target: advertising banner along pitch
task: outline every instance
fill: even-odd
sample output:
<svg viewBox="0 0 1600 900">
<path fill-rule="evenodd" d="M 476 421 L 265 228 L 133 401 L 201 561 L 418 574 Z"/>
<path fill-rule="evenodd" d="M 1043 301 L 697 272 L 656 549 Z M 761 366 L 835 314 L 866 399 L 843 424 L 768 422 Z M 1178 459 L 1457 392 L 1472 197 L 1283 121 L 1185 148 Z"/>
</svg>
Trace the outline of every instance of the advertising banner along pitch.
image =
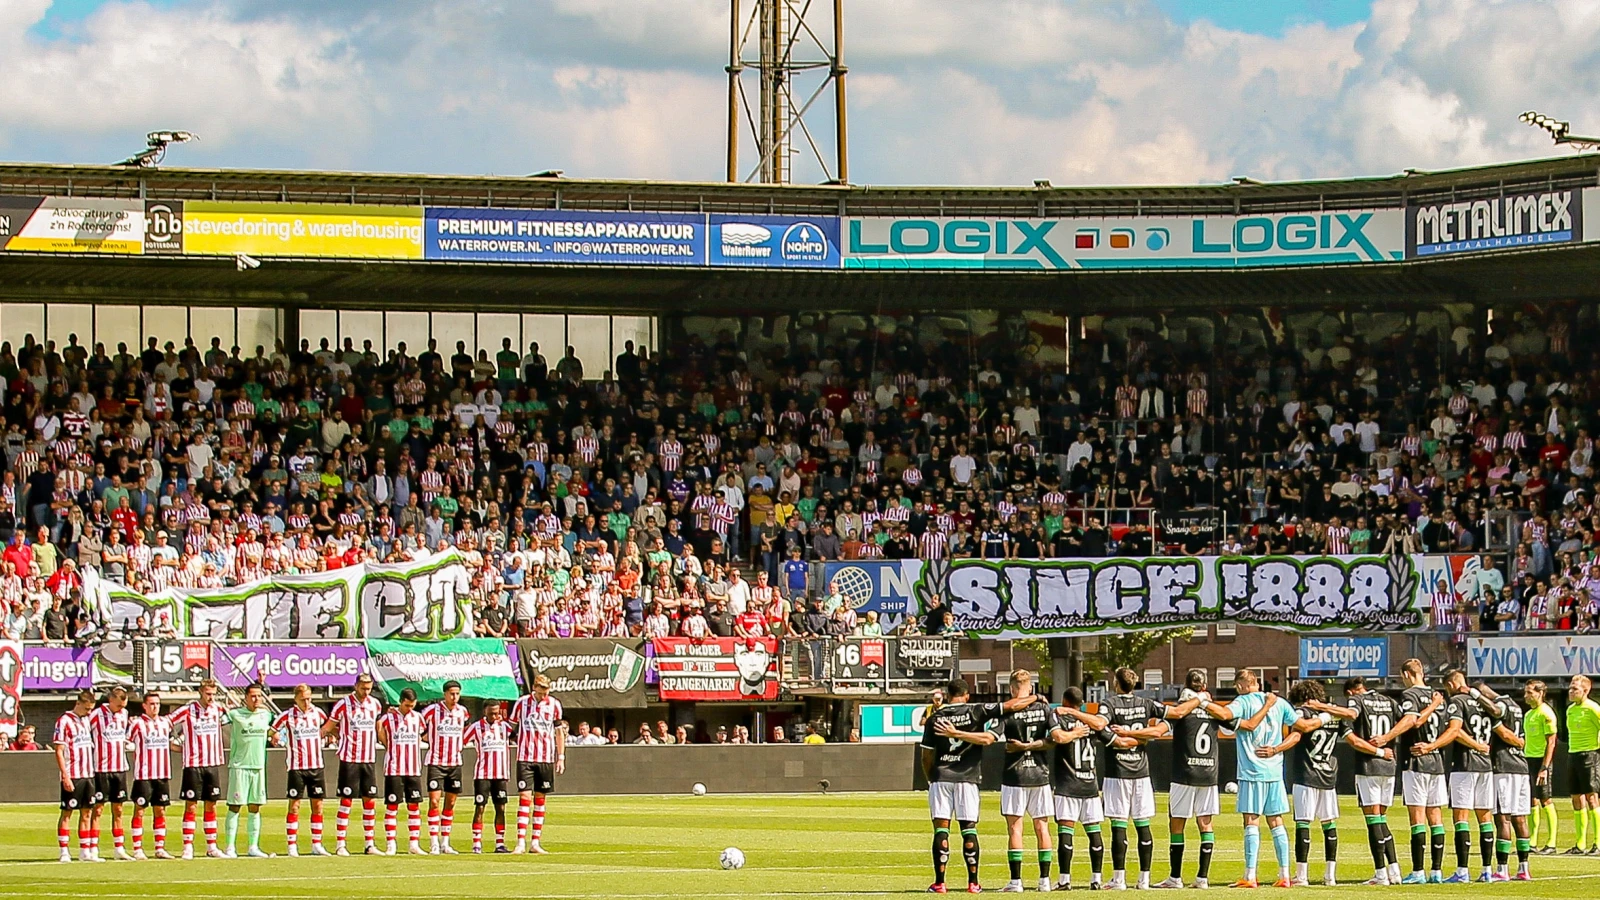
<svg viewBox="0 0 1600 900">
<path fill-rule="evenodd" d="M 426 211 L 424 258 L 432 260 L 645 265 L 706 265 L 706 216 L 693 214 L 597 213 L 575 211 L 429 207 Z"/>
<path fill-rule="evenodd" d="M 258 681 L 273 690 L 290 689 L 303 683 L 313 688 L 351 687 L 363 670 L 367 657 L 365 643 L 285 644 L 261 643 L 218 643 L 211 656 L 214 676 L 223 687 L 241 688 Z"/>
<path fill-rule="evenodd" d="M 30 644 L 25 646 L 23 656 L 22 690 L 36 692 L 72 692 L 89 688 L 93 686 L 92 669 L 95 652 L 92 648 L 50 647 Z"/>
<path fill-rule="evenodd" d="M 661 700 L 732 701 L 776 700 L 779 692 L 777 640 L 773 638 L 750 639 L 718 638 L 699 640 L 678 637 L 652 638 L 659 677 L 658 689 Z"/>
<path fill-rule="evenodd" d="M 134 200 L 94 199 L 50 197 L 6 197 L 0 200 L 0 250 L 56 253 L 93 253 L 138 254 L 143 252 L 145 219 L 143 201 Z"/>
<path fill-rule="evenodd" d="M 181 227 L 181 249 L 184 254 L 397 259 L 422 259 L 423 207 L 185 201 L 178 217 L 167 219 L 167 227 Z M 141 205 L 141 228 L 145 220 L 145 211 Z"/>
<path fill-rule="evenodd" d="M 708 263 L 714 266 L 782 267 L 787 268 L 839 268 L 841 264 L 839 248 L 839 219 L 832 217 L 807 218 L 766 215 L 732 215 L 714 214 L 709 217 Z"/>
<path fill-rule="evenodd" d="M 646 664 L 643 639 L 572 638 L 568 639 L 525 639 L 517 641 L 515 645 L 524 673 L 523 684 L 531 685 L 535 675 L 543 674 L 551 681 L 552 689 L 566 708 L 643 708 L 647 705 L 644 687 Z"/>
<path fill-rule="evenodd" d="M 1431 203 L 1408 207 L 1406 214 L 1406 244 L 1408 259 L 1578 242 L 1583 240 L 1583 199 L 1580 189 L 1565 189 L 1513 194 L 1494 198 Z"/>
<path fill-rule="evenodd" d="M 459 638 L 436 642 L 367 640 L 368 669 L 387 703 L 397 703 L 402 690 L 408 687 L 416 691 L 420 703 L 441 699 L 445 682 L 452 680 L 460 682 L 463 696 L 469 698 L 513 700 L 520 696 L 504 640 L 490 638 Z"/>
</svg>

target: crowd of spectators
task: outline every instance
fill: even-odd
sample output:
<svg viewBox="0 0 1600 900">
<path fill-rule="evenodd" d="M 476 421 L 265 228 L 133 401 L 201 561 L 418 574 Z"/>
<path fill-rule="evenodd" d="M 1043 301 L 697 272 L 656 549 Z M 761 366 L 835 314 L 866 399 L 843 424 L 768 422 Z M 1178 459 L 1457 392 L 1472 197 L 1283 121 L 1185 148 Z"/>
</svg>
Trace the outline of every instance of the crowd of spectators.
<svg viewBox="0 0 1600 900">
<path fill-rule="evenodd" d="M 1600 382 L 1593 331 L 1563 306 L 1482 332 L 1462 325 L 1449 335 L 1405 331 L 1372 343 L 1357 332 L 1285 334 L 1278 347 L 1260 352 L 1197 346 L 1141 330 L 1090 338 L 1071 368 L 1037 366 L 1013 348 L 918 340 L 911 329 L 825 342 L 819 352 L 744 353 L 732 337 L 679 339 L 658 354 L 628 346 L 605 368 L 568 351 L 552 364 L 534 343 L 522 354 L 506 338 L 499 353 L 360 347 L 302 340 L 296 348 L 197 346 L 40 344 L 30 335 L 0 346 L 4 425 L 0 480 L 0 629 L 20 639 L 73 640 L 99 627 L 77 602 L 84 568 L 142 591 L 237 584 L 274 574 L 328 570 L 367 560 L 403 561 L 454 545 L 469 565 L 481 633 L 506 636 L 848 634 L 882 632 L 829 585 L 816 583 L 814 563 L 831 559 L 1096 556 L 1206 550 L 1251 553 L 1482 552 L 1490 510 L 1519 511 L 1521 547 L 1502 561 L 1520 627 L 1594 627 L 1600 575 L 1591 565 L 1600 524 L 1594 505 L 1593 408 Z"/>
</svg>

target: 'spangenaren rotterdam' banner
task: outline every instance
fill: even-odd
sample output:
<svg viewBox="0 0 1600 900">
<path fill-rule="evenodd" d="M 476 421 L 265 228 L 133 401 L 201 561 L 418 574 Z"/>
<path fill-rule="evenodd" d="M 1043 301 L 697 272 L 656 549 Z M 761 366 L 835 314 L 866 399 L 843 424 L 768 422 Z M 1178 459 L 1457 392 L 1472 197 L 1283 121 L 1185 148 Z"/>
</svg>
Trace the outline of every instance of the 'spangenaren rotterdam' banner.
<svg viewBox="0 0 1600 900">
<path fill-rule="evenodd" d="M 647 705 L 644 687 L 647 661 L 644 655 L 644 638 L 570 638 L 566 639 L 524 639 L 516 642 L 525 681 L 529 686 L 540 673 L 550 679 L 552 692 L 559 695 L 566 708 L 643 708 Z"/>
<path fill-rule="evenodd" d="M 173 588 L 156 594 L 144 594 L 85 570 L 84 594 L 89 605 L 100 613 L 100 620 L 116 631 L 137 624 L 142 617 L 152 629 L 169 622 L 178 636 L 224 640 L 355 640 L 367 638 L 434 640 L 472 634 L 475 622 L 468 590 L 468 572 L 453 548 L 404 565 L 367 563 L 326 572 L 276 576 L 232 587 L 202 590 Z"/>
<path fill-rule="evenodd" d="M 1408 631 L 1425 627 L 1431 598 L 1421 589 L 1421 556 L 1268 556 L 1015 560 L 954 560 L 947 563 L 925 563 L 915 592 L 920 598 L 940 594 L 953 612 L 955 626 L 970 637 L 1005 638 L 1124 632 L 1146 628 L 1180 627 L 1226 621 L 1305 632 Z"/>
</svg>

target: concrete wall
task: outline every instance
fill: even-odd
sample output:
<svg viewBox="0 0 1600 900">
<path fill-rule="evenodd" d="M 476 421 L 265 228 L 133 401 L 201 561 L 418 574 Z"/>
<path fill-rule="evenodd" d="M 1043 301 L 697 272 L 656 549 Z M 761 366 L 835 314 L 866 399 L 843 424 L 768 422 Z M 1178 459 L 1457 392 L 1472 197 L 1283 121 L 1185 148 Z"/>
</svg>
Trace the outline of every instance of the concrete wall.
<svg viewBox="0 0 1600 900">
<path fill-rule="evenodd" d="M 913 789 L 916 764 L 915 744 L 831 744 L 818 746 L 796 745 L 723 745 L 582 747 L 568 749 L 566 773 L 557 779 L 557 792 L 576 794 L 652 794 L 687 792 L 695 782 L 705 783 L 712 793 L 812 792 L 819 790 L 818 781 L 827 778 L 833 791 L 888 791 Z M 0 752 L 0 802 L 59 802 L 59 784 L 53 752 Z M 285 773 L 282 750 L 268 750 L 268 788 L 271 798 L 283 797 Z M 329 796 L 336 788 L 337 761 L 331 751 L 325 755 Z M 175 800 L 181 780 L 180 758 L 174 753 L 172 791 Z M 473 750 L 467 749 L 465 773 L 469 793 Z"/>
</svg>

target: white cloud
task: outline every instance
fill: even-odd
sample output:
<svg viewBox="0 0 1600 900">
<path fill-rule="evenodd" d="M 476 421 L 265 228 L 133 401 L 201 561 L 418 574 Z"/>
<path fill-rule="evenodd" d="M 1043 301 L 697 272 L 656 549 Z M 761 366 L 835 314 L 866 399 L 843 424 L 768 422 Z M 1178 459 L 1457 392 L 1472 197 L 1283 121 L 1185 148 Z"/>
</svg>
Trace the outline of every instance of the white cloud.
<svg viewBox="0 0 1600 900">
<path fill-rule="evenodd" d="M 1339 28 L 1305 24 L 1272 38 L 1168 20 L 1149 0 L 988 0 L 980 4 L 922 0 L 873 0 L 848 4 L 853 181 L 883 183 L 1136 183 L 1195 183 L 1245 174 L 1260 178 L 1330 177 L 1471 164 L 1554 153 L 1546 138 L 1514 120 L 1529 107 L 1571 118 L 1577 128 L 1600 131 L 1600 5 L 1591 0 L 1377 0 L 1369 21 Z M 364 169 L 518 174 L 555 166 L 577 176 L 717 180 L 723 172 L 727 6 L 722 0 L 349 0 L 334 4 L 296 0 L 186 0 L 171 8 L 111 0 L 66 38 L 45 40 L 31 33 L 49 0 L 0 1 L 0 51 L 8 60 L 8 77 L 0 85 L 0 150 L 12 158 L 102 162 L 130 152 L 146 129 L 175 126 L 201 132 L 203 142 L 174 151 L 172 162 L 228 166 L 319 166 Z M 797 161 L 798 178 L 820 178 L 814 166 Z"/>
</svg>

